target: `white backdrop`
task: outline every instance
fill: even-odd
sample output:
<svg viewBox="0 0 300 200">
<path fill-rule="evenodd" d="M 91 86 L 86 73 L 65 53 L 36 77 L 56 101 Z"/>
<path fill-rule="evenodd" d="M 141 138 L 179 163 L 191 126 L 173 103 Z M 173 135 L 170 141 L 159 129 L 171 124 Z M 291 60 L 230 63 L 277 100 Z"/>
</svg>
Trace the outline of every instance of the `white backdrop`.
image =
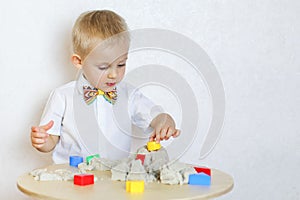
<svg viewBox="0 0 300 200">
<path fill-rule="evenodd" d="M 207 52 L 220 73 L 226 91 L 226 119 L 222 136 L 213 152 L 203 160 L 195 160 L 193 155 L 197 155 L 200 143 L 194 143 L 190 151 L 184 156 L 185 160 L 207 165 L 228 172 L 234 177 L 235 185 L 233 191 L 219 199 L 299 199 L 300 186 L 299 182 L 300 150 L 299 124 L 300 116 L 300 36 L 300 3 L 296 0 L 285 1 L 281 0 L 245 0 L 235 1 L 231 0 L 173 1 L 169 0 L 161 1 L 136 0 L 126 1 L 86 1 L 73 0 L 47 1 L 32 0 L 22 1 L 9 0 L 0 2 L 0 23 L 1 27 L 0 48 L 1 84 L 0 117 L 2 126 L 1 165 L 2 177 L 0 181 L 0 189 L 1 199 L 28 199 L 16 188 L 16 180 L 18 176 L 35 168 L 47 165 L 52 162 L 49 155 L 39 153 L 32 148 L 29 139 L 30 126 L 38 123 L 42 110 L 50 91 L 54 88 L 73 79 L 76 73 L 69 61 L 70 51 L 70 32 L 75 19 L 83 11 L 94 9 L 111 9 L 123 16 L 131 29 L 144 28 L 164 28 L 178 32 L 191 38 Z"/>
</svg>

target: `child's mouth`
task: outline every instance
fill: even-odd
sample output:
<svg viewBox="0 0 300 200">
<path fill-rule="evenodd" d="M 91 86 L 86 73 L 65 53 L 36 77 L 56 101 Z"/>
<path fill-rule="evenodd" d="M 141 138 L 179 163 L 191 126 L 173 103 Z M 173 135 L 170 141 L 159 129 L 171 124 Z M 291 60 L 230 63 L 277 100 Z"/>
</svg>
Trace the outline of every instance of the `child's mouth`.
<svg viewBox="0 0 300 200">
<path fill-rule="evenodd" d="M 107 86 L 111 87 L 115 86 L 116 83 L 106 83 Z"/>
</svg>

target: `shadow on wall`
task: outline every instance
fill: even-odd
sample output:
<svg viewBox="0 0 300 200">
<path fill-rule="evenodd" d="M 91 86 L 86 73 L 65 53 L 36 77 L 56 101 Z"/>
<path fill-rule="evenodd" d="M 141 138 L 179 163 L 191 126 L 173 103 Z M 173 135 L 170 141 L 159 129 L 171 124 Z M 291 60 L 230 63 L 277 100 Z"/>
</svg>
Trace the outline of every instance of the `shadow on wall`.
<svg viewBox="0 0 300 200">
<path fill-rule="evenodd" d="M 53 163 L 51 155 L 51 153 L 44 153 L 40 152 L 33 147 L 32 148 L 30 136 L 31 127 L 38 124 L 40 120 L 47 97 L 46 97 L 41 101 L 40 101 L 34 106 L 32 106 L 31 112 L 27 114 L 27 119 L 24 123 L 25 130 L 24 128 L 20 128 L 17 132 L 21 132 L 19 140 L 17 140 L 17 142 L 16 146 L 22 150 L 18 153 L 14 155 L 18 157 L 18 158 L 14 159 L 20 161 L 25 164 L 22 170 L 29 171 L 33 169 L 41 166 L 45 166 L 49 165 Z"/>
<path fill-rule="evenodd" d="M 56 41 L 55 44 L 51 44 L 49 48 L 47 53 L 49 56 L 46 62 L 50 62 L 50 68 L 48 64 L 44 69 L 47 75 L 49 72 L 49 77 L 44 81 L 52 84 L 44 84 L 48 85 L 45 91 L 41 93 L 41 96 L 34 102 L 30 112 L 27 116 L 27 120 L 25 126 L 27 132 L 20 134 L 21 138 L 18 141 L 18 147 L 24 151 L 19 155 L 21 160 L 27 165 L 26 168 L 30 169 L 30 170 L 37 167 L 49 165 L 53 163 L 51 156 L 51 153 L 43 153 L 38 151 L 31 146 L 30 133 L 31 126 L 39 124 L 42 113 L 46 104 L 51 91 L 57 87 L 75 79 L 76 78 L 77 70 L 72 64 L 71 61 L 72 50 L 71 43 L 71 29 L 70 22 L 67 21 L 63 23 L 67 26 L 61 24 L 59 30 L 52 36 L 48 39 Z"/>
<path fill-rule="evenodd" d="M 56 37 L 59 42 L 58 45 L 56 45 L 54 50 L 52 50 L 54 59 L 59 59 L 57 65 L 58 63 L 58 69 L 56 69 L 60 72 L 64 82 L 67 82 L 75 79 L 78 71 L 77 68 L 75 68 L 71 62 L 71 57 L 73 52 L 72 49 L 72 42 L 71 44 L 72 38 L 71 39 L 72 33 L 71 34 L 72 29 L 73 28 L 69 25 L 73 23 L 68 22 L 67 21 L 64 27 L 68 27 L 66 28 L 61 30 Z"/>
</svg>

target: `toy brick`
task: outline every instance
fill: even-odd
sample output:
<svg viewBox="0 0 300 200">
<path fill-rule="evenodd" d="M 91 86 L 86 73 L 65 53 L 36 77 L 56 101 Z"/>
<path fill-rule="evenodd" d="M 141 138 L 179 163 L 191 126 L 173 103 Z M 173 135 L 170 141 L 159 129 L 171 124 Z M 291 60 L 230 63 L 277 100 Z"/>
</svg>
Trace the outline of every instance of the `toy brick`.
<svg viewBox="0 0 300 200">
<path fill-rule="evenodd" d="M 141 160 L 143 166 L 144 163 L 145 157 L 147 155 L 143 154 L 137 154 L 136 156 L 136 160 Z"/>
<path fill-rule="evenodd" d="M 88 165 L 89 165 L 92 159 L 95 158 L 100 158 L 100 155 L 98 154 L 94 154 L 96 155 L 91 155 L 86 157 L 86 161 Z"/>
<path fill-rule="evenodd" d="M 151 141 L 147 143 L 147 147 L 148 151 L 152 151 L 159 150 L 161 148 L 161 144 L 159 143 L 154 142 L 156 141 Z"/>
<path fill-rule="evenodd" d="M 191 174 L 189 175 L 189 179 L 188 184 L 193 185 L 200 185 L 207 186 L 211 185 L 211 178 L 210 176 L 206 174 L 201 172 L 202 173 L 195 174 Z"/>
<path fill-rule="evenodd" d="M 126 192 L 130 192 L 131 181 L 126 181 Z"/>
<path fill-rule="evenodd" d="M 94 175 L 92 174 L 80 174 L 78 175 L 74 175 L 74 183 L 75 185 L 84 186 L 94 184 Z"/>
<path fill-rule="evenodd" d="M 140 193 L 144 192 L 144 181 L 126 181 L 126 192 L 135 193 Z"/>
<path fill-rule="evenodd" d="M 196 173 L 201 173 L 201 172 L 206 174 L 210 176 L 211 176 L 211 169 L 210 168 L 202 167 L 194 167 L 194 169 L 198 172 Z"/>
<path fill-rule="evenodd" d="M 70 156 L 69 159 L 69 165 L 74 167 L 78 167 L 78 163 L 79 164 L 83 162 L 83 157 L 79 156 Z"/>
</svg>

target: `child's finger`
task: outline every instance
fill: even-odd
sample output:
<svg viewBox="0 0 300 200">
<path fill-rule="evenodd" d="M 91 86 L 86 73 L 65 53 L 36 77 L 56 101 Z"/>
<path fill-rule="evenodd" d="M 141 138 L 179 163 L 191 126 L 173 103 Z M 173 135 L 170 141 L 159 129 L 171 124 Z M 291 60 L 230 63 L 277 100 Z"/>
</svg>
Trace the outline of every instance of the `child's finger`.
<svg viewBox="0 0 300 200">
<path fill-rule="evenodd" d="M 45 145 L 43 144 L 32 144 L 32 146 L 38 149 L 43 147 Z"/>
<path fill-rule="evenodd" d="M 32 132 L 38 132 L 39 131 L 38 127 L 34 126 L 32 126 L 31 129 Z"/>
<path fill-rule="evenodd" d="M 31 132 L 31 137 L 39 138 L 46 137 L 48 134 L 45 132 L 46 131 L 37 127 L 34 129 L 35 130 Z"/>
<path fill-rule="evenodd" d="M 160 138 L 160 130 L 155 130 L 155 139 L 156 143 L 159 143 L 161 139 Z"/>
<path fill-rule="evenodd" d="M 41 126 L 40 127 L 40 128 L 46 131 L 47 131 L 52 128 L 52 127 L 54 123 L 54 121 L 52 120 L 50 121 L 45 125 Z"/>
<path fill-rule="evenodd" d="M 159 137 L 161 140 L 165 139 L 165 138 L 167 134 L 167 132 L 168 130 L 164 128 L 163 127 L 160 131 Z"/>
<path fill-rule="evenodd" d="M 151 142 L 154 141 L 154 137 L 149 137 L 149 141 Z"/>
<path fill-rule="evenodd" d="M 46 143 L 46 139 L 37 138 L 33 138 L 32 141 L 33 144 L 37 144 L 37 145 Z"/>
<path fill-rule="evenodd" d="M 169 128 L 167 133 L 164 139 L 168 140 L 174 133 L 176 130 L 172 129 L 174 128 Z"/>
<path fill-rule="evenodd" d="M 44 132 L 37 132 L 34 134 L 34 138 L 46 138 L 50 135 Z"/>
<path fill-rule="evenodd" d="M 172 136 L 174 137 L 174 138 L 179 136 L 181 132 L 180 130 L 176 129 L 176 130 Z"/>
<path fill-rule="evenodd" d="M 154 141 L 155 135 L 156 137 L 155 131 L 153 131 L 150 136 L 149 139 L 149 141 Z"/>
</svg>

